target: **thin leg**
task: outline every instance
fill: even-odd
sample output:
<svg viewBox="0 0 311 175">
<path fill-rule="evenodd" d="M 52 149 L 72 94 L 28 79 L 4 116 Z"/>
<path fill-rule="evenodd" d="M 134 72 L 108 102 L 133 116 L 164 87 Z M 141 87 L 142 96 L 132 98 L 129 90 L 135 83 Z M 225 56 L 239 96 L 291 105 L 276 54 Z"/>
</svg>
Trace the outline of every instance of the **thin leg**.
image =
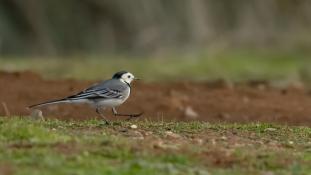
<svg viewBox="0 0 311 175">
<path fill-rule="evenodd" d="M 115 116 L 126 116 L 130 117 L 126 120 L 129 120 L 133 118 L 139 117 L 144 113 L 134 114 L 123 114 L 117 113 L 117 111 L 113 106 L 112 111 Z"/>
<path fill-rule="evenodd" d="M 116 115 L 117 117 L 117 112 L 115 108 L 113 107 L 112 106 L 112 111 L 115 117 Z"/>
<path fill-rule="evenodd" d="M 105 117 L 101 112 L 100 109 L 102 108 L 98 107 L 96 109 L 96 113 L 99 114 L 106 124 L 109 125 L 109 123 L 107 119 Z"/>
</svg>

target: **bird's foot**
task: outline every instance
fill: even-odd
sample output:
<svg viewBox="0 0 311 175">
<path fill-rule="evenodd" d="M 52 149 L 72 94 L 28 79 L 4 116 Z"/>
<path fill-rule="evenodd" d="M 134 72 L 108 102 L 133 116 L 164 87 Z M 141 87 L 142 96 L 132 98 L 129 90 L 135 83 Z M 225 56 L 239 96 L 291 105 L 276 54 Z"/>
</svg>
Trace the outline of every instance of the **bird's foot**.
<svg viewBox="0 0 311 175">
<path fill-rule="evenodd" d="M 129 115 L 129 118 L 126 119 L 126 121 L 130 121 L 131 119 L 140 117 L 143 113 L 142 111 L 141 113 Z"/>
</svg>

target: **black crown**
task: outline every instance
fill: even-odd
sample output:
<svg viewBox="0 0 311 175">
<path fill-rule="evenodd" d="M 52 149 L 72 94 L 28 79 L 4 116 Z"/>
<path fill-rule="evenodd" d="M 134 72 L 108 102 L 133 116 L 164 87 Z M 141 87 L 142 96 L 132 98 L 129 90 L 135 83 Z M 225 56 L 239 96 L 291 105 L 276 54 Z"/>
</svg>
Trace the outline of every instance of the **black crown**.
<svg viewBox="0 0 311 175">
<path fill-rule="evenodd" d="M 120 79 L 121 78 L 123 74 L 128 73 L 127 71 L 120 71 L 116 73 L 115 73 L 112 78 L 115 79 Z"/>
</svg>

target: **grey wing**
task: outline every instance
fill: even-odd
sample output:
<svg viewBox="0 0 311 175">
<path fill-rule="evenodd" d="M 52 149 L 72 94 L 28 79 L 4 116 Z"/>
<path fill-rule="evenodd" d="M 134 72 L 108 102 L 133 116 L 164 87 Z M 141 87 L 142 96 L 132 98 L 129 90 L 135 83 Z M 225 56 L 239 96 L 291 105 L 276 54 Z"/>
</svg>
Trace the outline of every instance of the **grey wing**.
<svg viewBox="0 0 311 175">
<path fill-rule="evenodd" d="M 123 85 L 118 82 L 110 81 L 112 82 L 105 82 L 95 85 L 94 85 L 87 89 L 75 95 L 67 97 L 67 99 L 71 100 L 88 99 L 106 98 L 107 99 L 121 98 L 123 97 L 123 93 L 126 89 L 126 86 Z"/>
</svg>

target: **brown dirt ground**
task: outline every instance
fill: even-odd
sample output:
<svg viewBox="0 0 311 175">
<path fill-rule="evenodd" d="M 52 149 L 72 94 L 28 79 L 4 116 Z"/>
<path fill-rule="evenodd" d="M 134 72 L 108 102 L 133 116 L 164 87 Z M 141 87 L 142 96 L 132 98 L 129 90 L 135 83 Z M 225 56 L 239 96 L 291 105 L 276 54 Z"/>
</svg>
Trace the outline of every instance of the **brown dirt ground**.
<svg viewBox="0 0 311 175">
<path fill-rule="evenodd" d="M 199 83 L 187 82 L 165 83 L 154 83 L 134 82 L 131 96 L 128 101 L 118 108 L 119 112 L 125 113 L 135 113 L 143 111 L 144 115 L 140 118 L 146 118 L 158 120 L 198 120 L 214 122 L 222 121 L 229 122 L 267 122 L 284 123 L 294 125 L 304 125 L 311 126 L 311 93 L 303 88 L 296 88 L 290 87 L 282 89 L 272 88 L 264 82 L 256 82 L 234 85 L 226 83 L 222 81 L 215 82 L 203 82 Z M 95 82 L 88 81 L 66 80 L 44 80 L 38 75 L 31 72 L 20 72 L 14 73 L 0 72 L 0 115 L 29 115 L 31 112 L 27 106 L 48 100 L 60 98 L 77 93 Z M 42 108 L 44 116 L 62 119 L 89 119 L 97 116 L 93 108 L 83 105 L 72 105 L 65 104 L 61 105 L 53 105 Z M 113 118 L 110 111 L 105 111 L 111 120 Z M 192 109 L 198 116 L 189 114 Z"/>
</svg>

